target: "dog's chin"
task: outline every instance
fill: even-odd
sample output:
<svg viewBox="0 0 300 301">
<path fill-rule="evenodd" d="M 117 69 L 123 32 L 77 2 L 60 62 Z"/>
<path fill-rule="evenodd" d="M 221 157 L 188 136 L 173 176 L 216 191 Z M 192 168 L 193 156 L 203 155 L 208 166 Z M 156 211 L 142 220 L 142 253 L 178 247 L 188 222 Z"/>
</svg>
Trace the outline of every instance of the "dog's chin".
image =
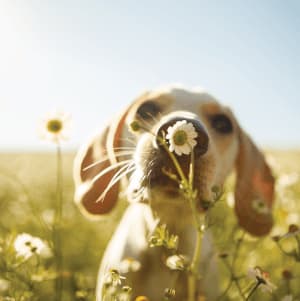
<svg viewBox="0 0 300 301">
<path fill-rule="evenodd" d="M 162 212 L 164 208 L 169 214 L 174 210 L 178 212 L 178 214 L 184 213 L 187 214 L 191 214 L 189 201 L 182 191 L 180 189 L 177 183 L 171 182 L 165 181 L 167 182 L 149 186 L 144 188 L 145 194 L 144 201 L 148 203 L 154 211 Z M 197 190 L 197 194 L 195 200 L 195 206 L 199 212 L 205 211 L 204 204 L 207 204 L 207 202 L 211 197 L 211 188 L 210 184 L 208 187 L 201 187 L 201 190 Z"/>
</svg>

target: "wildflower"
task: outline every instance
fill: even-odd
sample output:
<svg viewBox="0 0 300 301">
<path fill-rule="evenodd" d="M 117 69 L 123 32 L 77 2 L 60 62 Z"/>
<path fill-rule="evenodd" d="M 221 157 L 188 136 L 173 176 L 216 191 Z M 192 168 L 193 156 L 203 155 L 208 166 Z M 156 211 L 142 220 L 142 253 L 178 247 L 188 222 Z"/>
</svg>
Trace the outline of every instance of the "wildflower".
<svg viewBox="0 0 300 301">
<path fill-rule="evenodd" d="M 145 296 L 140 296 L 136 297 L 135 301 L 149 301 L 149 299 Z"/>
<path fill-rule="evenodd" d="M 182 255 L 172 255 L 167 258 L 166 263 L 167 267 L 168 267 L 172 270 L 183 270 L 187 267 L 188 261 L 186 256 Z"/>
<path fill-rule="evenodd" d="M 135 132 L 139 131 L 141 127 L 138 121 L 133 121 L 130 125 L 130 129 L 134 132 Z"/>
<path fill-rule="evenodd" d="M 71 121 L 70 115 L 67 114 L 62 112 L 55 112 L 49 114 L 46 117 L 42 122 L 42 124 L 40 130 L 40 138 L 46 140 L 48 140 L 52 142 L 57 143 L 61 142 L 63 140 L 67 140 L 68 136 L 68 132 L 70 127 L 70 119 Z"/>
<path fill-rule="evenodd" d="M 167 132 L 166 138 L 169 142 L 169 151 L 174 152 L 178 155 L 186 154 L 186 155 L 190 154 L 193 148 L 197 143 L 195 139 L 198 136 L 193 125 L 185 120 L 181 120 L 183 121 L 178 121 L 172 126 L 168 127 Z"/>
<path fill-rule="evenodd" d="M 127 278 L 123 276 L 121 276 L 119 271 L 115 269 L 110 269 L 105 277 L 105 283 L 112 286 L 117 286 L 121 284 L 121 280 Z"/>
<path fill-rule="evenodd" d="M 26 259 L 30 258 L 33 254 L 38 254 L 42 256 L 43 257 L 49 257 L 51 256 L 51 252 L 49 246 L 43 241 L 40 238 L 32 236 L 31 235 L 26 233 L 22 233 L 17 236 L 14 242 L 14 248 L 17 254 L 17 256 L 23 257 Z"/>
<path fill-rule="evenodd" d="M 131 299 L 131 294 L 132 288 L 128 286 L 124 286 L 123 285 L 122 290 L 117 296 L 117 300 L 120 301 L 130 301 Z"/>
<path fill-rule="evenodd" d="M 174 296 L 175 298 L 176 293 L 175 289 L 171 288 L 166 288 L 164 292 L 164 295 L 167 300 L 172 299 Z"/>
<path fill-rule="evenodd" d="M 150 236 L 149 243 L 150 247 L 158 247 L 163 245 L 163 240 L 159 238 L 156 236 L 152 236 L 151 238 Z"/>
<path fill-rule="evenodd" d="M 268 273 L 264 271 L 259 267 L 254 267 L 256 268 L 250 268 L 248 271 L 248 277 L 257 281 L 257 283 L 263 292 L 264 291 L 273 292 L 277 287 L 272 283 L 270 281 L 269 273 Z"/>
<path fill-rule="evenodd" d="M 172 249 L 176 250 L 178 247 L 178 241 L 179 243 L 178 237 L 179 236 L 175 235 L 172 234 L 168 240 L 166 242 L 166 246 L 168 249 Z"/>
<path fill-rule="evenodd" d="M 128 257 L 128 258 L 123 259 L 120 264 L 120 272 L 123 273 L 135 272 L 141 269 L 141 263 L 133 258 Z"/>
<path fill-rule="evenodd" d="M 291 271 L 286 269 L 282 271 L 282 277 L 287 280 L 289 280 L 293 278 L 293 275 Z"/>
<path fill-rule="evenodd" d="M 288 232 L 281 237 L 283 238 L 294 237 L 298 235 L 299 233 L 300 235 L 300 229 L 298 225 L 294 224 L 290 224 L 288 228 Z"/>
<path fill-rule="evenodd" d="M 171 234 L 171 236 L 167 228 L 166 224 L 162 224 L 162 225 L 157 226 L 153 235 L 149 238 L 150 247 L 156 247 L 163 246 L 167 248 L 167 249 L 171 249 L 176 250 L 178 246 L 179 239 L 177 235 Z"/>
<path fill-rule="evenodd" d="M 10 282 L 8 280 L 1 278 L 0 279 L 0 292 L 4 292 L 8 290 L 10 285 Z"/>
<path fill-rule="evenodd" d="M 130 293 L 132 290 L 132 288 L 128 286 L 123 286 L 122 289 L 123 292 Z"/>
<path fill-rule="evenodd" d="M 255 199 L 252 203 L 252 207 L 257 213 L 262 214 L 268 214 L 270 213 L 270 209 L 266 204 L 264 200 L 259 199 Z"/>
</svg>

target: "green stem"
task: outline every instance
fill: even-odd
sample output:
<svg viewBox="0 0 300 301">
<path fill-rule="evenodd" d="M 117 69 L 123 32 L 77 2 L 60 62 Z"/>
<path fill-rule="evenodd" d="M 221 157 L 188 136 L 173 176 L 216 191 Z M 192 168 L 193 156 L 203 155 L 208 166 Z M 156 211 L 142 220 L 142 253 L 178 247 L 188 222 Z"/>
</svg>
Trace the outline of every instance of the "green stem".
<svg viewBox="0 0 300 301">
<path fill-rule="evenodd" d="M 246 297 L 246 301 L 250 300 L 250 298 L 254 293 L 261 283 L 259 282 L 257 282 L 250 292 L 247 298 Z"/>
<path fill-rule="evenodd" d="M 198 276 L 197 271 L 199 266 L 202 236 L 201 223 L 199 219 L 197 209 L 195 203 L 195 192 L 193 188 L 194 182 L 194 172 L 195 164 L 194 153 L 191 148 L 191 160 L 189 170 L 189 178 L 187 179 L 176 157 L 169 149 L 163 137 L 158 137 L 159 141 L 166 151 L 171 159 L 180 178 L 183 188 L 185 196 L 189 202 L 191 209 L 197 232 L 196 243 L 192 260 L 190 266 L 190 272 L 188 275 L 188 301 L 194 301 L 196 293 L 196 283 Z"/>
<path fill-rule="evenodd" d="M 199 266 L 200 257 L 201 245 L 202 238 L 202 234 L 197 228 L 197 232 L 196 245 L 194 251 L 193 258 L 190 265 L 190 272 L 188 276 L 188 301 L 194 301 L 195 299 L 196 289 L 196 285 L 197 279 L 199 275 L 197 275 L 197 270 Z"/>
<path fill-rule="evenodd" d="M 168 149 L 167 145 L 163 144 L 163 146 L 168 153 L 179 175 L 182 182 L 186 189 L 187 185 L 188 187 L 188 182 L 182 170 L 178 161 L 175 156 L 171 151 L 170 153 L 169 147 Z"/>
<path fill-rule="evenodd" d="M 296 256 L 299 260 L 300 258 L 300 240 L 298 236 L 296 234 L 295 239 L 297 243 L 297 247 L 298 247 L 296 251 Z"/>
<path fill-rule="evenodd" d="M 247 300 L 246 299 L 243 293 L 240 285 L 239 282 L 240 277 L 237 277 L 235 274 L 235 269 L 234 267 L 238 252 L 244 236 L 244 232 L 242 238 L 238 241 L 236 247 L 233 260 L 231 264 L 230 264 L 225 257 L 223 260 L 223 261 L 229 272 L 231 276 L 231 283 L 234 283 L 236 286 L 242 299 L 245 300 Z"/>
<path fill-rule="evenodd" d="M 232 285 L 232 284 L 233 283 L 231 279 L 228 284 L 227 285 L 227 286 L 221 295 L 218 296 L 216 300 L 218 301 L 223 299 L 222 298 L 226 296 L 226 295 L 230 289 Z"/>
<path fill-rule="evenodd" d="M 239 239 L 238 240 L 236 244 L 234 252 L 231 267 L 232 265 L 232 272 L 235 273 L 235 269 L 236 259 L 237 261 L 239 251 L 243 241 L 244 240 L 245 232 L 243 232 L 241 238 Z"/>
<path fill-rule="evenodd" d="M 56 257 L 56 271 L 57 275 L 56 276 L 55 287 L 56 301 L 62 300 L 63 281 L 62 274 L 62 268 L 63 264 L 62 253 L 61 236 L 62 214 L 62 202 L 63 198 L 62 179 L 62 157 L 61 148 L 59 143 L 57 143 L 56 155 L 57 157 L 57 172 L 56 195 L 56 207 L 54 227 L 53 231 L 54 239 L 54 249 Z"/>
</svg>

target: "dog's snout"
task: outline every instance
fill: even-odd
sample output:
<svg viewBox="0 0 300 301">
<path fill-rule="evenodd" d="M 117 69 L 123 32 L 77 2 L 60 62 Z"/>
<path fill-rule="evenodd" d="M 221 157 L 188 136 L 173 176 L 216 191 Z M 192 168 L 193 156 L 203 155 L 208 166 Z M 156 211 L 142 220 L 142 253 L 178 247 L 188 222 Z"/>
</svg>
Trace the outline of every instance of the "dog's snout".
<svg viewBox="0 0 300 301">
<path fill-rule="evenodd" d="M 206 130 L 200 121 L 196 119 L 192 118 L 186 118 L 174 117 L 164 121 L 157 130 L 156 135 L 157 137 L 161 137 L 166 136 L 167 133 L 169 128 L 175 126 L 177 122 L 184 121 L 188 124 L 192 124 L 197 135 L 194 139 L 196 143 L 194 150 L 196 156 L 200 156 L 206 153 L 208 148 L 209 138 Z M 157 144 L 160 145 L 160 143 Z"/>
</svg>

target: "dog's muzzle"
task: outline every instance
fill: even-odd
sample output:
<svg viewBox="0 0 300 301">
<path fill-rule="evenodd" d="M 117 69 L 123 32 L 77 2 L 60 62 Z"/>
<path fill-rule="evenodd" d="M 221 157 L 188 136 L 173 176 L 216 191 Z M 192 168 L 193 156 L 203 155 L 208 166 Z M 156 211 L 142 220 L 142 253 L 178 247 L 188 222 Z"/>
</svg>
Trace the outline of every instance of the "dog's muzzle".
<svg viewBox="0 0 300 301">
<path fill-rule="evenodd" d="M 161 118 L 161 119 L 152 130 L 153 135 L 148 133 L 139 140 L 135 157 L 135 161 L 138 167 L 131 180 L 136 180 L 131 182 L 135 184 L 130 188 L 137 188 L 137 191 L 143 187 L 149 190 L 157 189 L 160 191 L 165 191 L 172 192 L 173 195 L 179 193 L 178 183 L 170 178 L 166 173 L 177 175 L 177 171 L 172 160 L 165 148 L 160 141 L 160 137 L 166 137 L 169 127 L 173 127 L 178 121 L 185 121 L 188 123 L 192 124 L 197 134 L 196 140 L 196 144 L 193 149 L 195 162 L 195 169 L 196 171 L 194 177 L 195 184 L 199 189 L 200 194 L 200 183 L 202 192 L 202 187 L 207 186 L 206 179 L 206 160 L 205 158 L 209 148 L 209 137 L 206 129 L 197 115 L 188 112 L 182 111 L 169 114 Z M 188 177 L 190 168 L 191 158 L 191 154 L 185 155 L 186 154 L 178 155 L 175 151 L 174 153 L 181 168 L 186 177 Z M 198 173 L 201 169 L 201 175 Z M 167 144 L 169 142 L 165 140 Z"/>
<path fill-rule="evenodd" d="M 173 126 L 179 121 L 186 121 L 187 123 L 191 123 L 194 127 L 197 133 L 196 141 L 197 143 L 193 151 L 194 151 L 195 157 L 198 157 L 204 155 L 207 151 L 208 150 L 209 138 L 206 130 L 202 123 L 198 119 L 191 117 L 178 117 L 168 116 L 163 119 L 162 122 L 158 128 L 156 132 L 156 137 L 162 137 L 164 132 L 165 133 L 166 133 L 168 128 Z M 186 115 L 191 115 L 190 113 L 186 113 Z M 158 146 L 161 143 L 157 143 Z"/>
</svg>

